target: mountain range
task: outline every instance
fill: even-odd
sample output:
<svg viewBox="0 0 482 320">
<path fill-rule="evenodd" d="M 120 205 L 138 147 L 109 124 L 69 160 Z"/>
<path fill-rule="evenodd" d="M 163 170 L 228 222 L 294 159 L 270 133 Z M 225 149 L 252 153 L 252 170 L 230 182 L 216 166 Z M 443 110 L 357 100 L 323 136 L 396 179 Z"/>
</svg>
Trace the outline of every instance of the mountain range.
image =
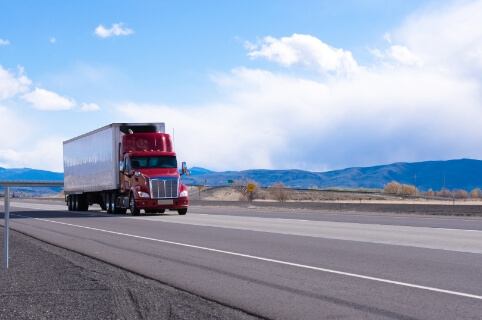
<svg viewBox="0 0 482 320">
<path fill-rule="evenodd" d="M 190 168 L 190 176 L 182 176 L 183 183 L 190 185 L 226 186 L 238 182 L 254 181 L 264 188 L 280 182 L 286 186 L 295 189 L 307 189 L 315 187 L 320 189 L 329 188 L 344 188 L 357 189 L 362 188 L 381 189 L 388 183 L 394 181 L 415 186 L 421 191 L 426 191 L 430 189 L 437 191 L 445 188 L 449 190 L 456 189 L 470 191 L 476 188 L 482 188 L 482 161 L 471 159 L 457 159 L 459 160 L 436 161 L 429 161 L 410 163 L 403 162 L 369 167 L 357 167 L 324 172 L 314 172 L 299 170 L 276 170 L 256 169 L 250 170 L 217 172 L 197 167 Z M 63 173 L 54 172 L 24 168 L 20 169 L 6 169 L 0 167 L 0 180 L 63 180 Z M 21 188 L 21 191 L 39 193 L 58 193 L 62 188 Z M 3 189 L 0 185 L 0 193 Z"/>
<path fill-rule="evenodd" d="M 53 172 L 49 171 L 26 168 L 20 168 L 8 169 L 0 167 L 0 180 L 23 180 L 54 181 L 63 181 L 64 177 L 64 173 Z M 24 192 L 24 193 L 37 195 L 42 194 L 55 194 L 60 192 L 63 189 L 59 187 L 12 187 L 11 190 L 13 192 Z M 0 184 L 0 193 L 3 194 L 5 189 Z"/>
<path fill-rule="evenodd" d="M 457 159 L 459 160 L 435 161 L 429 161 L 410 163 L 403 162 L 369 167 L 357 167 L 325 172 L 314 172 L 299 170 L 254 170 L 219 172 L 215 172 L 202 168 L 195 167 L 190 170 L 191 175 L 183 178 L 184 183 L 191 185 L 208 185 L 212 186 L 227 185 L 231 182 L 243 180 L 249 180 L 257 182 L 261 186 L 265 188 L 281 181 L 285 186 L 297 189 L 306 189 L 315 187 L 320 189 L 329 188 L 347 188 L 356 189 L 360 188 L 381 189 L 388 183 L 394 181 L 401 183 L 416 186 L 421 192 L 431 189 L 435 191 L 445 188 L 449 190 L 456 189 L 470 191 L 476 188 L 482 188 L 482 161 L 471 159 Z"/>
</svg>

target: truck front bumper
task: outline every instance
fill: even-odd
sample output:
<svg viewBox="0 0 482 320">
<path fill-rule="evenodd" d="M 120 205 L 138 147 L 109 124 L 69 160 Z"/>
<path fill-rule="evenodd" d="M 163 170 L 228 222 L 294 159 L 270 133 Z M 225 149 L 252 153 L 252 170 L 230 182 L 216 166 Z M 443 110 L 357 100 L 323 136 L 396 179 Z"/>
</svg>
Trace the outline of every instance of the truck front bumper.
<svg viewBox="0 0 482 320">
<path fill-rule="evenodd" d="M 178 198 L 174 199 L 139 199 L 135 200 L 136 206 L 139 209 L 174 209 L 172 210 L 187 208 L 189 205 L 189 198 Z"/>
</svg>

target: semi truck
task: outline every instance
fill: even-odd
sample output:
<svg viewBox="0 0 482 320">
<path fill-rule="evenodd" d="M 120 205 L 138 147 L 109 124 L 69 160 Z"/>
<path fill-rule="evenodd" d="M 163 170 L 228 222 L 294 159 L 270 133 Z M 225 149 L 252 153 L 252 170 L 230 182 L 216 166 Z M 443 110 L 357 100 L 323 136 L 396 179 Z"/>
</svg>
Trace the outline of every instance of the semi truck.
<svg viewBox="0 0 482 320">
<path fill-rule="evenodd" d="M 90 205 L 97 204 L 109 213 L 127 213 L 129 209 L 131 215 L 139 215 L 142 209 L 146 213 L 163 213 L 167 210 L 177 211 L 179 215 L 186 215 L 189 203 L 187 186 L 181 183 L 181 175 L 187 174 L 187 167 L 184 161 L 180 173 L 171 137 L 165 131 L 165 123 L 113 123 L 106 126 L 63 142 L 64 184 L 65 201 L 69 211 L 87 211 Z"/>
</svg>

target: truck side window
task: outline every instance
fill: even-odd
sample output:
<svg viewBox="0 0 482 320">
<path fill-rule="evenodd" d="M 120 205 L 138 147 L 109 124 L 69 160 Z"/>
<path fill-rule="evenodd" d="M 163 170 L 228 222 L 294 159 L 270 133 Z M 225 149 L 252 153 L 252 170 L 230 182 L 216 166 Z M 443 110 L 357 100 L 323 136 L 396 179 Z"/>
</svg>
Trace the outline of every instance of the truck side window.
<svg viewBox="0 0 482 320">
<path fill-rule="evenodd" d="M 131 166 L 130 159 L 126 157 L 125 160 L 125 168 L 126 172 L 130 172 L 131 170 Z"/>
</svg>

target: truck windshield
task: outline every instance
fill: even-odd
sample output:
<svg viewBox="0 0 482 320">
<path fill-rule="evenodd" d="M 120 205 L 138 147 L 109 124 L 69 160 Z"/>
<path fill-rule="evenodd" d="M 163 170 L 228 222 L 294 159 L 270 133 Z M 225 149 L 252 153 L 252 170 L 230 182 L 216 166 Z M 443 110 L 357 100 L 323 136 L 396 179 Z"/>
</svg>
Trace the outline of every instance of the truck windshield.
<svg viewBox="0 0 482 320">
<path fill-rule="evenodd" d="M 132 166 L 134 169 L 153 168 L 177 168 L 177 162 L 176 157 L 168 156 L 143 156 L 141 157 L 132 157 Z"/>
</svg>

